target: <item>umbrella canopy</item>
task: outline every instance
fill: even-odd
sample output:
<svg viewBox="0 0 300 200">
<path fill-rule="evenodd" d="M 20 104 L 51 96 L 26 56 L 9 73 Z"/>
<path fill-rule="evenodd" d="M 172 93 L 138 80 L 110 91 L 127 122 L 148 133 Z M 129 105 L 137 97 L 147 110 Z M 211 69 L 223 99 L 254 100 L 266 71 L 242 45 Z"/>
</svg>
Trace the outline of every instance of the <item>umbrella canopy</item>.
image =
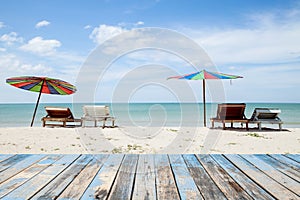
<svg viewBox="0 0 300 200">
<path fill-rule="evenodd" d="M 32 119 L 31 126 L 33 125 L 34 120 L 36 112 L 39 102 L 41 94 L 42 93 L 50 94 L 63 95 L 68 95 L 72 94 L 76 92 L 76 87 L 69 83 L 61 80 L 52 78 L 44 77 L 24 76 L 20 77 L 16 77 L 8 78 L 5 82 L 15 87 L 30 91 L 37 92 L 39 92 L 39 94 L 35 108 Z"/>
<path fill-rule="evenodd" d="M 196 80 L 203 80 L 203 97 L 204 115 L 204 127 L 206 127 L 206 115 L 205 90 L 205 79 L 232 79 L 243 78 L 242 76 L 232 75 L 216 72 L 211 72 L 204 70 L 201 71 L 181 76 L 175 76 L 167 78 L 169 79 L 177 79 Z"/>
</svg>

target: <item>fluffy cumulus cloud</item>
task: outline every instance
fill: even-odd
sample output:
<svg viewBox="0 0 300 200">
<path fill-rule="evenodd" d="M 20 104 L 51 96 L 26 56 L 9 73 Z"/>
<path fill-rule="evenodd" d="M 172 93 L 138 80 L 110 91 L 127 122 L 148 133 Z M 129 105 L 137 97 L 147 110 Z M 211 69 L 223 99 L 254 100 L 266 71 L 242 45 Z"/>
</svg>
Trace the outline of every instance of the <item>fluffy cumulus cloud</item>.
<svg viewBox="0 0 300 200">
<path fill-rule="evenodd" d="M 95 43 L 100 44 L 107 40 L 124 32 L 125 31 L 126 31 L 125 29 L 119 26 L 111 26 L 103 24 L 95 28 L 94 29 L 90 35 L 90 39 L 92 39 Z"/>
<path fill-rule="evenodd" d="M 30 64 L 22 62 L 16 55 L 9 53 L 8 53 L 0 56 L 0 67 L 1 71 L 5 72 L 4 74 L 12 75 L 11 74 L 11 72 L 15 74 L 16 73 L 26 74 L 28 73 L 32 74 L 44 72 L 42 73 L 49 73 L 53 71 L 53 69 L 42 64 Z"/>
<path fill-rule="evenodd" d="M 15 32 L 10 32 L 12 33 L 2 35 L 0 38 L 0 41 L 6 43 L 8 45 L 12 45 L 13 43 L 22 42 L 23 40 L 23 38 L 18 36 L 19 35 Z"/>
<path fill-rule="evenodd" d="M 299 38 L 300 32 L 300 13 L 293 11 L 289 12 L 282 12 L 280 19 L 271 13 L 260 14 L 248 16 L 252 24 L 246 28 L 209 29 L 205 30 L 186 30 L 185 32 L 187 33 L 206 49 L 208 53 L 216 63 L 223 64 L 261 63 L 267 63 L 271 64 L 281 62 L 285 62 L 289 61 L 292 62 L 299 60 L 300 54 L 300 48 L 299 50 L 300 42 Z"/>
<path fill-rule="evenodd" d="M 0 22 L 0 29 L 5 27 L 5 26 L 4 22 Z"/>
<path fill-rule="evenodd" d="M 49 56 L 53 55 L 56 51 L 57 48 L 61 46 L 61 42 L 57 40 L 51 39 L 53 40 L 46 40 L 41 37 L 36 37 L 28 41 L 28 43 L 20 47 L 21 50 L 34 53 L 35 54 L 45 56 Z"/>
<path fill-rule="evenodd" d="M 34 26 L 37 28 L 38 28 L 50 25 L 50 22 L 45 20 L 43 20 L 39 22 Z"/>
</svg>

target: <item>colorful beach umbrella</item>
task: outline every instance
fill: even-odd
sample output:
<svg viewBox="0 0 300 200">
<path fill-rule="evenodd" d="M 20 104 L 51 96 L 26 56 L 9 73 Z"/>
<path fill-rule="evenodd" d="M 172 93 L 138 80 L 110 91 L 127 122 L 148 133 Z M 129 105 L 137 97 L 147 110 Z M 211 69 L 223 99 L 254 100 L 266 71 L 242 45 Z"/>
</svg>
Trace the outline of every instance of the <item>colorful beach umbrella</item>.
<svg viewBox="0 0 300 200">
<path fill-rule="evenodd" d="M 69 83 L 58 79 L 51 78 L 45 77 L 24 76 L 20 77 L 16 77 L 8 78 L 5 82 L 15 87 L 34 92 L 39 92 L 39 94 L 31 122 L 31 127 L 33 126 L 34 120 L 39 102 L 41 94 L 41 93 L 59 95 L 68 95 L 72 94 L 76 92 L 76 87 Z"/>
<path fill-rule="evenodd" d="M 194 73 L 188 74 L 181 76 L 175 76 L 167 78 L 169 79 L 177 79 L 196 80 L 202 80 L 203 82 L 203 97 L 204 115 L 204 127 L 206 127 L 206 108 L 205 89 L 205 79 L 232 79 L 243 78 L 242 76 L 232 75 L 216 72 L 211 72 L 204 70 L 202 70 L 202 71 Z"/>
</svg>

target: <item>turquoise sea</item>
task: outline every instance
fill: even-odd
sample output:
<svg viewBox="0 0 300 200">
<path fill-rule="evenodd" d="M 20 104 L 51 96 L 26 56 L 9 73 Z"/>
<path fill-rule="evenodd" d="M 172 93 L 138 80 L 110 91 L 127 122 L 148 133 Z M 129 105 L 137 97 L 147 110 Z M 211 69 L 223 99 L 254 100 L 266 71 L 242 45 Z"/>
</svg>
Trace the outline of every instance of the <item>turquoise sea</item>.
<svg viewBox="0 0 300 200">
<path fill-rule="evenodd" d="M 129 125 L 138 126 L 203 126 L 203 103 L 120 103 L 98 103 L 95 105 L 107 105 L 110 107 L 112 115 L 116 117 L 118 126 L 127 126 Z M 31 120 L 35 104 L 0 104 L 0 127 L 25 127 L 30 125 Z M 300 127 L 300 103 L 246 103 L 246 109 L 245 113 L 247 118 L 250 118 L 254 108 L 277 108 L 281 109 L 280 117 L 284 122 L 283 128 Z M 75 117 L 79 118 L 83 115 L 82 106 L 87 104 L 58 103 L 54 104 L 48 103 L 41 103 L 38 108 L 37 114 L 35 119 L 34 126 L 37 127 L 41 126 L 41 118 L 46 115 L 44 108 L 46 106 L 51 106 L 70 107 Z M 207 103 L 207 126 L 210 126 L 209 118 L 214 117 L 216 114 L 217 104 L 213 103 Z"/>
</svg>

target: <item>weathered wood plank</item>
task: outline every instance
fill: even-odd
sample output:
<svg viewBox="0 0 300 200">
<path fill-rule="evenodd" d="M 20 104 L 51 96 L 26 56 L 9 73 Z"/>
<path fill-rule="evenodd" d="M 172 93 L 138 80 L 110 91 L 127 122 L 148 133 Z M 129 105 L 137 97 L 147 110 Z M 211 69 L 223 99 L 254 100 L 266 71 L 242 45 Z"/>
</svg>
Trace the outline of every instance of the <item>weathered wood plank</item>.
<svg viewBox="0 0 300 200">
<path fill-rule="evenodd" d="M 155 155 L 155 165 L 156 179 L 156 183 L 157 199 L 171 199 L 175 200 L 180 198 L 176 184 L 170 165 L 169 160 L 167 155 Z"/>
<path fill-rule="evenodd" d="M 234 155 L 230 154 L 232 155 L 226 155 L 227 159 L 228 159 L 245 174 L 251 178 L 254 181 L 267 191 L 273 196 L 278 199 L 298 199 L 297 195 L 296 195 L 285 187 L 280 184 L 268 176 L 249 162 L 238 155 Z"/>
<path fill-rule="evenodd" d="M 21 160 L 17 159 L 19 162 L 16 163 L 8 168 L 2 173 L 0 173 L 0 183 L 4 182 L 5 181 L 13 176 L 14 176 L 24 170 L 28 167 L 34 164 L 40 160 L 44 157 L 46 156 L 44 155 L 30 155 L 32 156 L 28 156 Z"/>
<path fill-rule="evenodd" d="M 32 156 L 28 154 L 21 154 L 19 155 L 15 155 L 7 159 L 6 159 L 0 163 L 0 172 L 2 172 L 10 167 L 15 164 L 16 164 L 26 158 Z"/>
<path fill-rule="evenodd" d="M 54 155 L 52 156 L 50 155 L 45 157 L 44 158 L 31 166 L 30 166 L 18 174 L 9 179 L 4 182 L 0 184 L 0 198 L 2 198 L 10 192 L 12 191 L 27 181 L 31 178 L 45 169 L 62 156 Z"/>
<path fill-rule="evenodd" d="M 300 192 L 300 185 L 298 182 L 282 173 L 275 168 L 268 164 L 262 160 L 258 158 L 254 155 L 242 155 L 242 157 L 246 159 L 254 165 L 259 169 L 276 181 L 284 186 L 288 189 L 292 191 L 297 195 L 299 196 Z"/>
<path fill-rule="evenodd" d="M 194 180 L 204 199 L 211 199 L 222 200 L 226 199 L 224 195 L 221 191 L 216 185 L 215 183 L 209 176 L 203 167 L 199 162 L 195 155 L 185 154 L 187 155 L 183 155 L 183 157 L 186 163 L 187 167 L 190 172 L 191 176 Z"/>
<path fill-rule="evenodd" d="M 95 176 L 104 163 L 108 157 L 108 155 L 95 155 L 92 160 L 80 173 L 72 182 L 63 192 L 63 193 L 59 195 L 58 199 L 78 199 L 82 196 L 86 189 L 92 181 Z"/>
<path fill-rule="evenodd" d="M 298 154 L 285 154 L 285 156 L 296 161 L 296 162 L 300 163 L 300 155 Z"/>
<path fill-rule="evenodd" d="M 234 199 L 252 199 L 232 178 L 228 175 L 224 169 L 220 166 L 208 155 L 197 155 L 198 158 L 201 163 L 216 184 L 224 194 L 227 198 Z"/>
<path fill-rule="evenodd" d="M 0 154 L 0 164 L 1 166 L 1 162 L 12 157 L 12 156 L 16 156 L 12 154 Z"/>
<path fill-rule="evenodd" d="M 91 155 L 82 155 L 64 171 L 56 177 L 47 185 L 40 191 L 35 195 L 31 198 L 34 199 L 54 199 L 58 197 L 59 195 L 74 179 L 87 164 L 91 161 L 92 157 Z"/>
<path fill-rule="evenodd" d="M 147 200 L 156 199 L 155 175 L 154 160 L 154 155 L 153 155 L 147 154 L 149 155 L 139 155 L 138 165 L 137 168 L 135 182 L 133 193 L 133 198 L 134 200 L 138 200 L 142 199 Z"/>
<path fill-rule="evenodd" d="M 82 199 L 106 199 L 113 184 L 113 182 L 120 167 L 122 160 L 123 162 L 124 155 L 119 154 L 115 154 L 109 156 L 105 163 L 98 172 L 98 173 L 93 180 L 85 192 L 82 197 Z"/>
<path fill-rule="evenodd" d="M 78 155 L 65 155 L 60 159 L 44 170 L 16 189 L 14 190 L 6 196 L 5 197 L 5 198 L 10 199 L 28 199 L 30 198 L 44 187 L 56 177 L 80 156 Z"/>
<path fill-rule="evenodd" d="M 262 160 L 266 163 L 274 168 L 275 168 L 279 171 L 285 174 L 291 178 L 292 178 L 298 182 L 300 182 L 300 172 L 297 171 L 289 167 L 289 166 L 277 161 L 277 160 L 271 157 L 266 155 L 262 155 L 260 154 L 255 156 Z"/>
<path fill-rule="evenodd" d="M 173 171 L 176 183 L 179 193 L 181 199 L 193 199 L 198 200 L 203 198 L 188 170 L 186 165 L 181 155 L 169 155 L 169 159 L 171 164 L 172 171 Z"/>
<path fill-rule="evenodd" d="M 297 170 L 295 171 L 300 172 L 300 163 L 299 163 L 296 161 L 280 154 L 271 154 L 268 156 L 270 156 L 280 162 L 286 165 L 287 165 L 294 170 Z"/>
<path fill-rule="evenodd" d="M 109 195 L 108 199 L 114 200 L 115 199 L 129 199 L 131 198 L 134 181 L 135 175 L 138 159 L 138 155 L 130 154 L 126 155 L 122 163 L 115 180 L 110 194 Z"/>
<path fill-rule="evenodd" d="M 260 187 L 253 181 L 232 164 L 231 162 L 226 159 L 226 158 L 219 154 L 212 154 L 211 157 L 231 176 L 249 195 L 255 199 L 275 199 L 270 195 L 265 191 L 265 190 Z"/>
</svg>

